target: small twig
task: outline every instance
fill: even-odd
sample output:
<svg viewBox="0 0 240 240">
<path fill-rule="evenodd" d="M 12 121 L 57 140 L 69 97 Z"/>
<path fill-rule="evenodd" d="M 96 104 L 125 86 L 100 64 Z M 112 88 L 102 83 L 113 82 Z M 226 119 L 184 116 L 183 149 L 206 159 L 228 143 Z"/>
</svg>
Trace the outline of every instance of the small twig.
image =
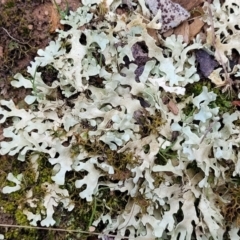
<svg viewBox="0 0 240 240">
<path fill-rule="evenodd" d="M 40 230 L 55 231 L 67 232 L 78 233 L 83 233 L 97 235 L 102 234 L 100 233 L 96 233 L 87 231 L 77 230 L 66 229 L 58 228 L 53 228 L 41 227 L 37 227 L 21 225 L 2 224 L 0 224 L 0 227 L 4 227 L 17 228 L 36 229 Z M 113 235 L 107 235 L 110 236 L 115 236 Z"/>
<path fill-rule="evenodd" d="M 216 123 L 216 121 L 215 121 L 211 123 L 208 128 L 205 132 L 200 143 L 201 144 L 206 136 L 212 129 L 213 127 Z"/>
<path fill-rule="evenodd" d="M 67 0 L 65 0 L 66 6 L 66 7 L 65 11 L 61 10 L 61 9 L 58 4 L 57 4 L 55 0 L 53 0 L 53 4 L 54 4 L 57 10 L 59 15 L 60 15 L 61 19 L 65 19 L 66 15 L 67 16 L 69 9 L 69 5 Z"/>
<path fill-rule="evenodd" d="M 35 96 L 37 97 L 37 89 L 35 81 L 37 70 L 37 68 L 40 66 L 37 66 L 34 73 L 33 79 L 29 79 L 32 84 L 33 91 Z"/>
<path fill-rule="evenodd" d="M 25 45 L 29 45 L 29 44 L 25 42 L 25 43 L 20 41 L 20 40 L 17 39 L 11 36 L 7 30 L 3 27 L 2 28 L 7 34 L 11 39 L 19 43 L 20 44 Z"/>
<path fill-rule="evenodd" d="M 116 236 L 117 235 L 110 234 L 106 234 L 94 232 L 78 230 L 65 229 L 59 228 L 53 228 L 41 227 L 37 227 L 21 225 L 2 224 L 1 224 L 0 223 L 0 227 L 18 228 L 33 229 L 43 230 L 52 231 L 68 232 L 73 233 L 79 233 L 95 235 L 106 236 L 115 238 Z M 139 240 L 150 240 L 153 238 L 138 237 Z M 130 237 L 125 237 L 125 236 L 122 238 L 126 239 L 130 239 Z"/>
<path fill-rule="evenodd" d="M 121 230 L 127 226 L 131 219 L 132 218 L 135 206 L 136 206 L 134 202 L 130 212 L 130 216 L 125 225 L 119 229 L 117 230 Z"/>
</svg>

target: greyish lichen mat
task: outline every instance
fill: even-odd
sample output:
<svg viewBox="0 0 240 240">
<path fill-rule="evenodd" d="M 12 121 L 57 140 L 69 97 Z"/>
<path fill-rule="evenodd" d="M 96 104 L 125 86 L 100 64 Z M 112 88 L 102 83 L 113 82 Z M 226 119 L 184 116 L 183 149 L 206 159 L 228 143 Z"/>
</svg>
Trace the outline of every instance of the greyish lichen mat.
<svg viewBox="0 0 240 240">
<path fill-rule="evenodd" d="M 189 44 L 184 43 L 182 37 L 173 35 L 165 39 L 161 38 L 161 45 L 156 45 L 155 39 L 149 35 L 147 29 L 156 29 L 160 33 L 175 26 L 190 16 L 188 12 L 172 3 L 166 6 L 171 1 L 158 1 L 164 5 L 161 12 L 151 1 L 127 2 L 131 10 L 118 15 L 115 11 L 122 1 L 85 0 L 82 7 L 68 16 L 62 22 L 69 30 L 58 30 L 58 38 L 50 43 L 44 50 L 38 50 L 38 55 L 28 68 L 29 77 L 17 74 L 11 84 L 17 88 L 23 87 L 33 90 L 25 99 L 29 109 L 18 109 L 12 101 L 0 100 L 0 124 L 5 124 L 3 132 L 5 139 L 0 142 L 0 154 L 14 156 L 22 165 L 31 163 L 34 176 L 32 187 L 24 188 L 27 177 L 21 172 L 9 172 L 2 193 L 11 194 L 21 191 L 25 200 L 20 203 L 19 208 L 33 226 L 53 226 L 57 223 L 54 213 L 59 206 L 70 214 L 78 207 L 73 195 L 77 192 L 78 198 L 86 205 L 81 205 L 81 209 L 93 206 L 87 227 L 104 225 L 103 234 L 113 233 L 116 239 L 122 239 L 127 234 L 130 239 L 200 239 L 239 239 L 236 216 L 231 223 L 224 218 L 223 210 L 231 201 L 236 184 L 229 190 L 224 189 L 225 184 L 231 182 L 231 177 L 239 177 L 240 171 L 239 149 L 240 135 L 238 111 L 222 112 L 216 104 L 217 94 L 203 85 L 198 95 L 186 94 L 186 86 L 197 84 L 200 78 L 197 72 L 194 50 L 201 49 L 208 49 L 219 63 L 219 68 L 214 70 L 214 74 L 220 76 L 224 66 L 228 66 L 232 48 L 239 49 L 239 28 L 233 27 L 239 24 L 236 16 L 240 15 L 240 1 L 229 0 L 222 4 L 216 0 L 209 6 L 205 3 L 206 12 L 203 17 L 208 26 L 207 39 L 211 37 L 211 21 L 213 21 L 216 40 L 215 46 L 211 46 L 211 39 L 203 44 L 199 35 Z M 166 14 L 165 10 L 167 6 L 180 12 L 178 23 L 160 21 Z M 57 77 L 47 84 L 43 80 L 41 69 L 52 68 L 57 72 Z M 40 168 L 44 158 L 51 167 L 50 174 L 42 181 Z M 230 75 L 240 76 L 239 65 L 236 65 Z M 165 99 L 172 101 L 175 110 L 167 107 Z M 212 9 L 213 17 L 209 18 L 208 9 Z M 134 48 L 139 49 L 137 54 L 133 53 Z M 77 220 L 72 216 L 71 223 Z M 70 176 L 74 181 L 70 185 Z"/>
</svg>

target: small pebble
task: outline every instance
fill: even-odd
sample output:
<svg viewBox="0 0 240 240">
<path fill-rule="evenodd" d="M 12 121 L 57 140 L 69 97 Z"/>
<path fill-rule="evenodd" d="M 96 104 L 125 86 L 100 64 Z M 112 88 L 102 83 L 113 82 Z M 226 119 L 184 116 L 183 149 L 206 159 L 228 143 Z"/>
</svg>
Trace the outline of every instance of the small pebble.
<svg viewBox="0 0 240 240">
<path fill-rule="evenodd" d="M 29 24 L 31 25 L 28 25 L 28 29 L 31 30 L 33 29 L 33 25 Z"/>
</svg>

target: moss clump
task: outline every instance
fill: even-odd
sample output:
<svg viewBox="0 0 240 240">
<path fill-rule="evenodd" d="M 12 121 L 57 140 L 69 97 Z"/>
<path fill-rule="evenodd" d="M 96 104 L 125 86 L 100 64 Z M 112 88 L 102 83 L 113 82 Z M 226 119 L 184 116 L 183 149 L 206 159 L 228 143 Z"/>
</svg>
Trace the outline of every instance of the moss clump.
<svg viewBox="0 0 240 240">
<path fill-rule="evenodd" d="M 175 158 L 176 160 L 177 156 L 177 151 L 173 151 L 172 148 L 174 145 L 174 143 L 164 149 L 160 148 L 158 154 L 156 155 L 155 164 L 162 165 L 166 165 L 169 160 L 169 159 L 173 159 Z"/>
<path fill-rule="evenodd" d="M 18 209 L 15 211 L 15 218 L 18 224 L 21 225 L 28 225 L 28 221 L 26 216 L 27 215 L 23 214 L 22 210 Z"/>
<path fill-rule="evenodd" d="M 140 128 L 139 132 L 142 137 L 142 138 L 148 136 L 152 134 L 158 134 L 159 130 L 159 128 L 163 126 L 165 123 L 165 122 L 162 118 L 161 113 L 160 111 L 156 111 L 155 114 L 152 115 L 148 112 L 144 110 L 142 113 L 143 114 L 136 119 L 136 120 L 138 123 Z"/>
<path fill-rule="evenodd" d="M 27 229 L 21 228 L 17 228 L 15 229 L 11 229 L 4 234 L 6 240 L 7 239 L 11 240 L 16 239 L 33 240 L 37 240 L 42 238 L 38 237 L 38 231 L 35 229 Z"/>
<path fill-rule="evenodd" d="M 229 112 L 230 114 L 235 111 L 234 107 L 232 107 L 232 101 L 237 98 L 237 93 L 233 88 L 230 95 L 228 92 L 223 92 L 223 89 L 217 87 L 208 80 L 203 79 L 196 83 L 192 84 L 188 84 L 186 87 L 186 93 L 185 98 L 192 95 L 195 97 L 201 94 L 203 86 L 205 86 L 209 89 L 207 90 L 210 91 L 214 92 L 217 96 L 215 101 L 209 104 L 209 106 L 213 108 L 218 107 L 219 107 L 219 113 L 222 114 L 226 112 Z M 193 108 L 194 108 L 192 103 L 189 103 L 185 109 L 183 110 L 187 117 L 192 112 Z"/>
<path fill-rule="evenodd" d="M 72 150 L 72 156 L 73 156 L 77 155 L 80 151 L 81 147 L 88 151 L 90 155 L 98 155 L 102 156 L 102 161 L 104 161 L 113 167 L 114 171 L 114 174 L 110 174 L 109 176 L 110 180 L 124 180 L 128 178 L 129 178 L 132 173 L 129 169 L 137 163 L 138 163 L 138 159 L 134 156 L 133 152 L 129 151 L 125 151 L 124 153 L 119 153 L 116 151 L 110 149 L 109 146 L 100 141 L 98 143 L 97 141 L 93 142 L 81 140 L 81 145 L 77 144 L 73 145 Z"/>
</svg>

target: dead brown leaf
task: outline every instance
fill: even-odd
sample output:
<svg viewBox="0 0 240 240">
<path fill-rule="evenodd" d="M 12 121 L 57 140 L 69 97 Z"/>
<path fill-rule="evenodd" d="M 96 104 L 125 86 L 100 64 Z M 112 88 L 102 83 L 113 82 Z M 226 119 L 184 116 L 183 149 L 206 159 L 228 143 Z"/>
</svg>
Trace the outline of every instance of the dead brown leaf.
<svg viewBox="0 0 240 240">
<path fill-rule="evenodd" d="M 178 115 L 179 111 L 179 110 L 175 102 L 174 101 L 170 99 L 167 105 L 167 106 L 170 112 L 171 111 L 174 115 Z"/>
<path fill-rule="evenodd" d="M 159 43 L 159 39 L 157 31 L 154 29 L 152 29 L 148 28 L 147 31 L 150 36 L 156 41 L 156 45 L 157 44 Z"/>
<path fill-rule="evenodd" d="M 0 127 L 0 141 L 2 141 L 5 137 L 3 135 L 3 128 Z"/>
<path fill-rule="evenodd" d="M 56 31 L 56 29 L 63 29 L 63 25 L 61 25 L 60 20 L 60 16 L 55 6 L 52 5 L 50 11 L 49 9 L 50 15 L 50 23 L 51 23 L 49 31 L 51 32 L 49 33 L 52 33 Z"/>
<path fill-rule="evenodd" d="M 183 41 L 188 44 L 189 42 L 190 36 L 189 38 L 190 33 L 189 29 L 189 25 L 187 21 L 184 22 L 177 27 L 174 31 L 174 34 L 178 35 L 182 35 L 183 37 Z"/>
<path fill-rule="evenodd" d="M 163 33 L 163 35 L 165 38 L 169 37 L 173 34 L 174 30 L 175 29 L 169 29 L 169 30 Z"/>
<path fill-rule="evenodd" d="M 197 18 L 189 25 L 189 39 L 192 40 L 201 30 L 205 23 L 201 20 L 203 19 Z"/>
<path fill-rule="evenodd" d="M 232 101 L 232 103 L 234 106 L 238 106 L 239 108 L 240 104 L 240 101 L 238 100 L 234 100 L 236 101 Z"/>
<path fill-rule="evenodd" d="M 162 22 L 161 20 L 162 25 L 160 30 L 158 32 L 163 33 L 170 29 L 171 29 L 177 26 L 182 22 L 189 18 L 190 16 L 189 12 L 187 11 L 179 5 L 175 3 L 170 0 L 158 1 L 163 3 L 161 4 L 156 4 L 156 0 L 145 0 L 145 2 L 148 6 L 149 9 L 153 15 L 153 16 L 157 16 L 158 11 L 161 10 L 161 16 Z"/>
<path fill-rule="evenodd" d="M 190 0 L 192 1 L 188 0 L 171 0 L 174 2 L 179 4 L 184 8 L 189 11 L 190 11 L 201 4 L 202 2 L 203 4 L 204 0 Z"/>
<path fill-rule="evenodd" d="M 205 0 L 196 0 L 192 1 L 180 0 L 175 0 L 174 2 L 178 3 L 186 9 L 191 12 L 190 24 L 186 21 L 184 22 L 180 25 L 174 30 L 174 34 L 183 36 L 184 42 L 189 43 L 201 30 L 204 25 L 204 23 L 201 19 L 200 17 L 204 14 L 202 7 L 198 6 Z"/>
<path fill-rule="evenodd" d="M 4 47 L 0 46 L 0 58 L 3 58 L 3 48 Z"/>
</svg>

